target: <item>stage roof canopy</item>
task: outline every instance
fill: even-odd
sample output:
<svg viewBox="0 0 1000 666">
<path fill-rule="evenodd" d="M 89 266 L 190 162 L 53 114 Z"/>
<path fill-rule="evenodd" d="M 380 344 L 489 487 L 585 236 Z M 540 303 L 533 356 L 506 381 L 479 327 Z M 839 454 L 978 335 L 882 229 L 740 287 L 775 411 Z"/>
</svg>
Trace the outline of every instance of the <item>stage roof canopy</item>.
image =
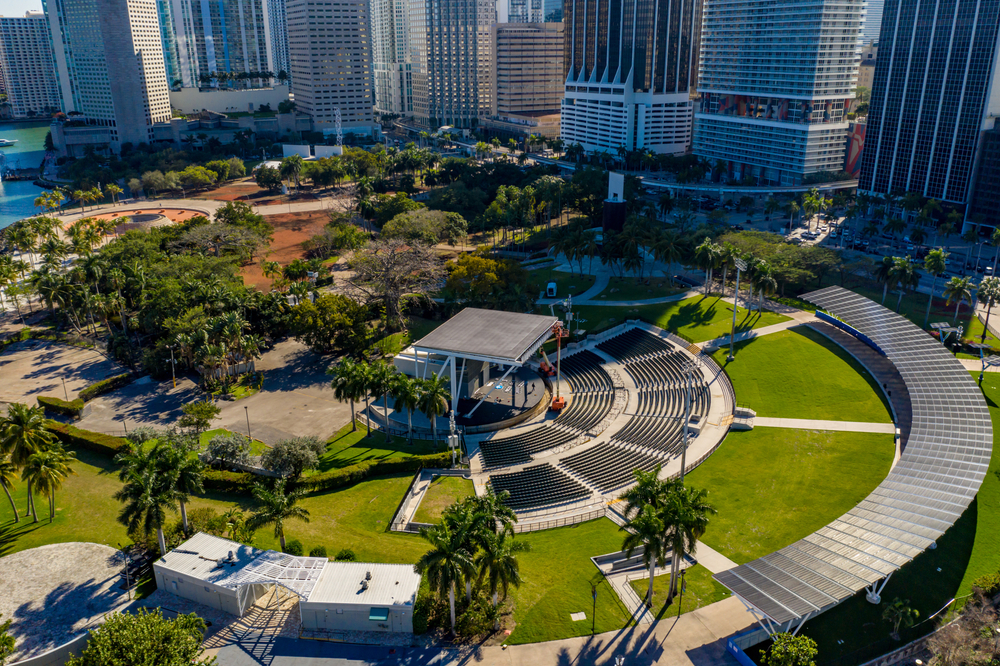
<svg viewBox="0 0 1000 666">
<path fill-rule="evenodd" d="M 415 350 L 521 365 L 550 337 L 552 325 L 559 321 L 557 317 L 472 308 L 466 308 L 425 337 L 413 344 Z"/>
</svg>

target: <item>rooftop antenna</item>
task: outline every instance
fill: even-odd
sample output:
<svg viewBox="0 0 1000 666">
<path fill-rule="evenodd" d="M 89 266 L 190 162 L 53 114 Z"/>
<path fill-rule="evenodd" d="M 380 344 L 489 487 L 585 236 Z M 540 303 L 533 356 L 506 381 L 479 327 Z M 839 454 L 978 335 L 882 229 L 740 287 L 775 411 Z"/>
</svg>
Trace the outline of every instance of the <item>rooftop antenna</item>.
<svg viewBox="0 0 1000 666">
<path fill-rule="evenodd" d="M 343 145 L 342 122 L 341 115 L 339 107 L 335 107 L 334 111 L 335 113 L 335 123 L 337 142 L 337 146 L 342 147 Z"/>
</svg>

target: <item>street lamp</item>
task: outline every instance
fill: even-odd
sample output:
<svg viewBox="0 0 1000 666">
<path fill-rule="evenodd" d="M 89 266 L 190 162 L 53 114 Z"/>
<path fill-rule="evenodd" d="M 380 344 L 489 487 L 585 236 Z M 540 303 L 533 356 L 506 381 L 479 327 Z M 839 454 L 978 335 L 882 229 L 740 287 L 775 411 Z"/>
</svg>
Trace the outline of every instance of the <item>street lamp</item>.
<svg viewBox="0 0 1000 666">
<path fill-rule="evenodd" d="M 252 439 L 250 428 L 250 425 L 248 413 L 248 406 L 244 406 L 246 418 L 248 431 L 248 439 Z"/>
<path fill-rule="evenodd" d="M 747 263 L 741 257 L 736 257 L 734 262 L 737 269 L 736 284 L 734 295 L 734 303 L 732 324 L 730 342 L 730 347 L 727 361 L 733 361 L 735 358 L 734 352 L 735 346 L 735 328 L 738 306 L 739 288 L 741 272 L 747 270 Z"/>
<path fill-rule="evenodd" d="M 176 378 L 175 367 L 174 350 L 174 346 L 170 346 L 171 360 L 172 376 L 173 388 L 176 388 Z"/>
</svg>

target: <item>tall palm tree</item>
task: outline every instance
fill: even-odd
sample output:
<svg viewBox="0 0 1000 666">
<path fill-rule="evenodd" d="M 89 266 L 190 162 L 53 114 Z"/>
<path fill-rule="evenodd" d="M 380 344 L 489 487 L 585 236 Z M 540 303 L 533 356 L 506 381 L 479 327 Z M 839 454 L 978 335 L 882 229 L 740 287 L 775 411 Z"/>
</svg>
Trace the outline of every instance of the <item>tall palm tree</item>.
<svg viewBox="0 0 1000 666">
<path fill-rule="evenodd" d="M 54 519 L 55 509 L 55 493 L 61 486 L 64 479 L 69 475 L 75 473 L 70 466 L 76 460 L 75 456 L 56 445 L 50 448 L 31 455 L 22 471 L 22 478 L 32 484 L 38 492 L 47 496 L 49 503 L 49 523 Z"/>
<path fill-rule="evenodd" d="M 431 420 L 433 442 L 437 443 L 437 418 L 448 413 L 451 396 L 449 388 L 449 381 L 443 374 L 433 373 L 431 378 L 423 380 L 420 385 L 420 393 L 417 408 Z"/>
<path fill-rule="evenodd" d="M 530 551 L 530 543 L 515 540 L 511 533 L 503 531 L 495 534 L 491 533 L 486 539 L 483 547 L 475 561 L 476 566 L 479 570 L 478 583 L 481 584 L 485 578 L 488 582 L 494 608 L 498 605 L 499 592 L 501 588 L 506 599 L 510 587 L 518 588 L 522 582 L 517 554 Z M 495 624 L 495 629 L 499 629 L 499 616 Z"/>
<path fill-rule="evenodd" d="M 671 582 L 668 597 L 668 603 L 677 592 L 679 562 L 688 554 L 695 554 L 698 540 L 705 533 L 711 516 L 717 513 L 716 509 L 707 501 L 708 493 L 707 489 L 695 489 L 681 486 L 671 493 L 668 508 L 661 513 L 666 531 L 666 541 L 673 555 L 673 565 L 671 571 Z"/>
<path fill-rule="evenodd" d="M 712 270 L 718 261 L 719 253 L 719 246 L 712 241 L 707 235 L 700 245 L 695 249 L 695 258 L 699 267 L 705 270 L 706 277 L 704 293 L 707 297 L 710 288 L 711 276 Z"/>
<path fill-rule="evenodd" d="M 19 470 L 17 466 L 12 462 L 9 455 L 0 456 L 0 486 L 4 491 L 11 505 L 15 523 L 20 521 L 20 517 L 18 513 L 17 508 L 11 493 L 14 488 L 14 484 Z"/>
<path fill-rule="evenodd" d="M 412 444 L 412 418 L 413 410 L 417 408 L 420 398 L 420 391 L 419 384 L 417 380 L 401 373 L 397 373 L 394 377 L 391 393 L 394 399 L 394 409 L 398 411 L 405 409 L 407 413 L 408 431 L 407 433 L 408 443 Z"/>
<path fill-rule="evenodd" d="M 455 609 L 455 586 L 463 580 L 472 578 L 475 574 L 475 563 L 473 555 L 466 546 L 463 533 L 454 531 L 446 522 L 430 528 L 421 528 L 420 535 L 431 544 L 432 548 L 422 556 L 414 566 L 414 571 L 426 577 L 429 585 L 440 597 L 447 593 L 449 600 L 451 627 L 451 635 L 455 635 L 456 616 Z"/>
<path fill-rule="evenodd" d="M 509 491 L 504 490 L 496 494 L 491 487 L 487 487 L 486 494 L 474 496 L 469 499 L 473 513 L 474 529 L 478 534 L 508 532 L 513 534 L 513 527 L 517 520 L 516 513 L 506 504 L 510 497 Z"/>
<path fill-rule="evenodd" d="M 944 295 L 946 298 L 946 304 L 949 305 L 954 301 L 956 305 L 954 318 L 953 322 L 957 323 L 958 313 L 960 305 L 963 300 L 968 300 L 971 305 L 972 299 L 972 293 L 971 291 L 972 281 L 970 277 L 952 277 L 945 285 Z"/>
<path fill-rule="evenodd" d="M 936 283 L 938 276 L 946 270 L 948 254 L 942 249 L 934 249 L 929 251 L 924 260 L 924 269 L 932 276 L 932 287 L 930 291 L 923 326 L 927 328 L 932 303 L 936 289 Z"/>
<path fill-rule="evenodd" d="M 366 379 L 362 365 L 350 359 L 344 359 L 335 367 L 328 369 L 327 374 L 333 375 L 334 378 L 331 383 L 336 399 L 340 401 L 349 401 L 352 417 L 352 432 L 357 431 L 355 405 L 355 401 L 364 398 L 367 393 Z"/>
<path fill-rule="evenodd" d="M 620 527 L 620 531 L 626 532 L 622 547 L 627 559 L 631 558 L 635 550 L 639 547 L 643 548 L 643 561 L 649 568 L 649 586 L 646 598 L 646 604 L 651 606 L 653 593 L 654 573 L 656 566 L 664 566 L 666 562 L 666 543 L 665 538 L 666 528 L 660 515 L 663 511 L 658 511 L 648 504 Z"/>
<path fill-rule="evenodd" d="M 902 297 L 907 290 L 916 288 L 919 283 L 919 275 L 914 268 L 909 256 L 905 257 L 894 257 L 893 264 L 891 281 L 894 287 L 899 289 L 896 312 L 898 312 L 901 304 Z"/>
<path fill-rule="evenodd" d="M 876 268 L 874 275 L 876 281 L 883 284 L 883 294 L 881 304 L 884 304 L 885 299 L 894 275 L 893 270 L 895 264 L 894 257 L 884 256 Z"/>
<path fill-rule="evenodd" d="M 985 339 L 988 331 L 988 323 L 992 308 L 1000 299 L 1000 278 L 996 277 L 985 277 L 980 283 L 977 290 L 977 297 L 981 302 L 985 302 L 987 306 L 987 311 L 980 343 L 985 343 Z"/>
<path fill-rule="evenodd" d="M 385 441 L 389 442 L 391 438 L 388 426 L 389 415 L 387 405 L 388 395 L 393 386 L 394 376 L 396 373 L 395 368 L 384 362 L 379 362 L 372 365 L 368 374 L 368 392 L 375 396 L 382 396 L 385 422 Z"/>
<path fill-rule="evenodd" d="M 161 472 L 168 481 L 180 507 L 183 528 L 186 534 L 189 530 L 186 506 L 190 495 L 202 492 L 204 488 L 204 465 L 198 458 L 191 456 L 181 447 L 158 443 L 154 448 L 153 458 L 157 461 Z"/>
<path fill-rule="evenodd" d="M 167 552 L 163 529 L 167 510 L 177 510 L 177 497 L 163 473 L 154 460 L 141 450 L 116 456 L 116 460 L 125 464 L 118 474 L 124 485 L 114 495 L 115 499 L 124 504 L 118 516 L 118 521 L 130 531 L 141 529 L 147 534 L 155 528 L 161 555 Z"/>
<path fill-rule="evenodd" d="M 32 455 L 50 448 L 55 443 L 55 436 L 45 428 L 44 410 L 40 407 L 32 408 L 20 403 L 12 403 L 8 409 L 8 415 L 0 420 L 0 455 L 9 456 L 10 462 L 19 469 L 23 469 Z M 38 522 L 33 498 L 32 483 L 31 479 L 26 479 L 27 497 L 26 516 L 29 511 L 33 517 L 33 522 Z"/>
<path fill-rule="evenodd" d="M 255 508 L 248 522 L 251 528 L 255 530 L 265 526 L 273 526 L 275 535 L 279 540 L 281 549 L 284 553 L 286 546 L 284 530 L 286 520 L 300 520 L 309 524 L 309 511 L 295 504 L 305 495 L 305 491 L 297 490 L 285 491 L 286 479 L 277 480 L 272 489 L 261 483 L 254 484 L 253 497 L 259 502 L 259 506 Z"/>
</svg>

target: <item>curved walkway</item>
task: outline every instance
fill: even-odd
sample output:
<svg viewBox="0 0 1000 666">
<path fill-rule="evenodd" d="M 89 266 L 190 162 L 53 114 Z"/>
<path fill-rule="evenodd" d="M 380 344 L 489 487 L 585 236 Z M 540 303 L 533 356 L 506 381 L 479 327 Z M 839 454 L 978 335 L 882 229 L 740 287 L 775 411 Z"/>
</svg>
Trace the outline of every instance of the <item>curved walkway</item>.
<svg viewBox="0 0 1000 666">
<path fill-rule="evenodd" d="M 961 516 L 975 496 L 986 473 L 992 452 L 992 425 L 983 395 L 961 363 L 917 326 L 880 305 L 840 287 L 831 287 L 802 296 L 838 316 L 872 340 L 898 371 L 909 393 L 912 417 L 905 449 L 885 480 L 859 505 L 822 529 L 789 546 L 757 560 L 714 576 L 759 616 L 760 624 L 770 633 L 791 630 L 813 616 L 867 589 L 869 600 L 877 602 L 885 583 L 894 572 L 930 547 Z"/>
</svg>

